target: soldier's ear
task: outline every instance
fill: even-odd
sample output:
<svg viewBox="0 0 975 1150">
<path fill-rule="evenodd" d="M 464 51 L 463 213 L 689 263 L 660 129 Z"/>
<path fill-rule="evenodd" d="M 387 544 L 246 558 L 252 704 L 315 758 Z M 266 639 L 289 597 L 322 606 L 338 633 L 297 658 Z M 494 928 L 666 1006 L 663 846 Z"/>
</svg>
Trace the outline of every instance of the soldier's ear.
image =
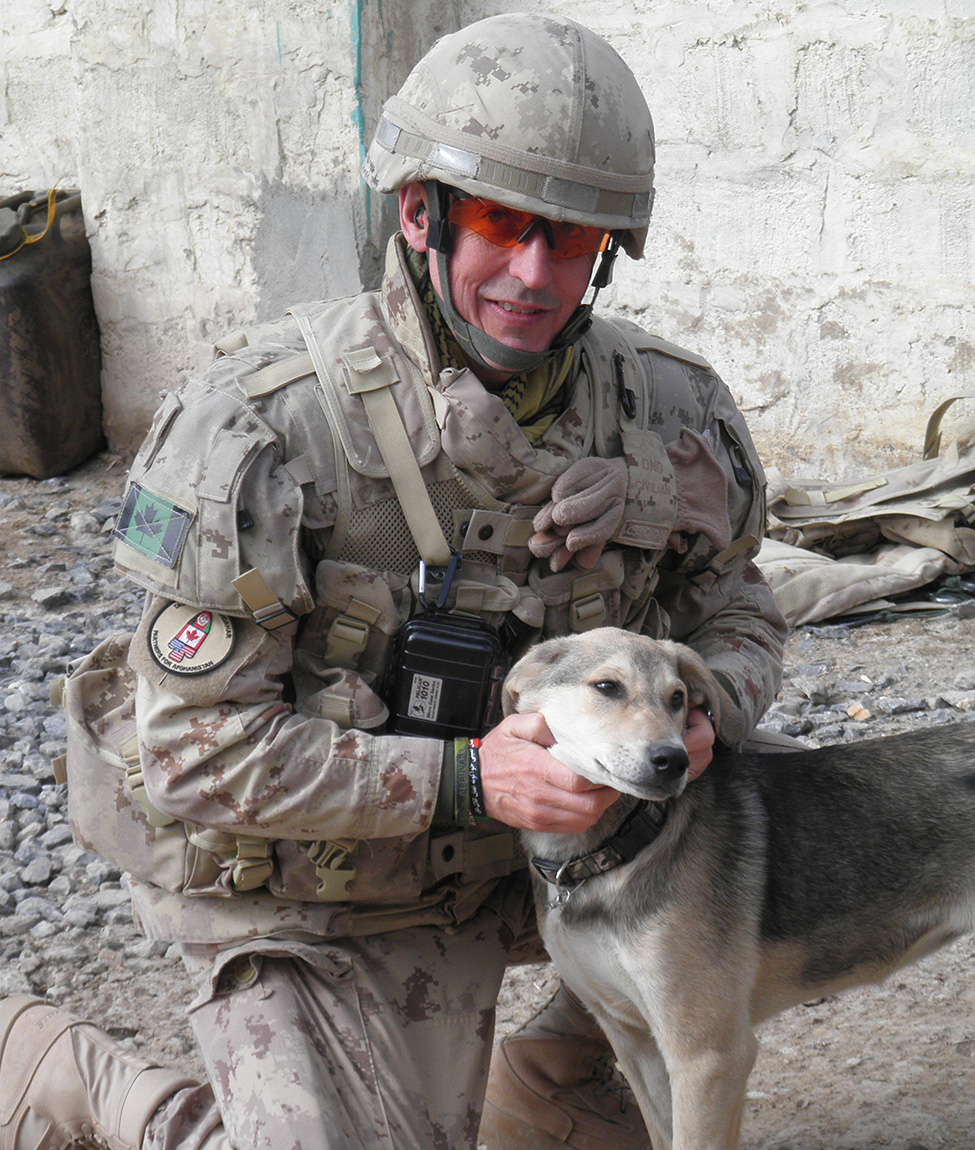
<svg viewBox="0 0 975 1150">
<path fill-rule="evenodd" d="M 428 217 L 425 188 L 420 181 L 405 185 L 399 192 L 399 205 L 400 227 L 406 241 L 410 247 L 419 252 L 426 252 L 428 248 L 427 237 Z"/>
</svg>

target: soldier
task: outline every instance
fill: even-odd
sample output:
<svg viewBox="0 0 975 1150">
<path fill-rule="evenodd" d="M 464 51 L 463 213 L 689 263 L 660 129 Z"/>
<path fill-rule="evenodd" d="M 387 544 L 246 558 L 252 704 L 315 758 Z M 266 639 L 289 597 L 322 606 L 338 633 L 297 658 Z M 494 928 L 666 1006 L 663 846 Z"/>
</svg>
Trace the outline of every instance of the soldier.
<svg viewBox="0 0 975 1150">
<path fill-rule="evenodd" d="M 92 667 L 133 683 L 135 727 L 118 801 L 78 817 L 132 875 L 134 912 L 147 937 L 177 941 L 198 993 L 189 1010 L 208 1070 L 208 1084 L 129 1060 L 105 1034 L 33 999 L 7 999 L 0 1020 L 3 1147 L 86 1145 L 157 1148 L 475 1147 L 487 1089 L 482 1140 L 492 1147 L 647 1148 L 647 1133 L 623 1086 L 612 1089 L 612 1051 L 567 987 L 500 1048 L 488 1082 L 496 998 L 507 964 L 543 960 L 517 827 L 570 832 L 590 827 L 618 795 L 577 777 L 547 752 L 552 739 L 540 715 L 491 716 L 491 693 L 507 660 L 538 638 L 610 623 L 695 646 L 737 703 L 715 730 L 703 709 L 690 714 L 686 739 L 694 775 L 707 767 L 714 741 L 739 745 L 778 690 L 785 625 L 752 561 L 764 526 L 763 475 L 739 411 L 707 362 L 625 322 L 596 319 L 591 305 L 619 250 L 641 256 L 651 209 L 654 150 L 650 112 L 631 72 L 605 41 L 567 19 L 517 13 L 493 17 L 440 40 L 386 105 L 363 171 L 372 188 L 399 196 L 401 232 L 391 242 L 381 291 L 293 309 L 284 321 L 225 340 L 216 363 L 166 398 L 132 469 L 117 530 L 116 562 L 148 591 L 143 621 L 129 642 L 103 649 Z M 105 732 L 127 704 L 103 686 L 84 713 Z M 120 812 L 131 807 L 140 820 L 134 837 Z"/>
</svg>

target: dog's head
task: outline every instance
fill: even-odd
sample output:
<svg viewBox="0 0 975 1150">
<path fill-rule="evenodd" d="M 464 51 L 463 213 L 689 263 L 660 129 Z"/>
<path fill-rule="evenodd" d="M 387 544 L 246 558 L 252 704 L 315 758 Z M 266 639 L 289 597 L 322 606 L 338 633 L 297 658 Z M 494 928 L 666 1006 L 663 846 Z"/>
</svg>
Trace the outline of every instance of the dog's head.
<svg viewBox="0 0 975 1150">
<path fill-rule="evenodd" d="M 583 634 L 546 641 L 531 649 L 511 670 L 503 687 L 503 712 L 541 712 L 557 742 L 550 752 L 589 780 L 641 798 L 659 801 L 680 794 L 687 780 L 688 758 L 682 736 L 688 709 L 704 705 L 717 726 L 722 708 L 732 703 L 700 657 L 688 647 L 669 641 L 657 641 L 614 628 L 600 628 Z"/>
</svg>

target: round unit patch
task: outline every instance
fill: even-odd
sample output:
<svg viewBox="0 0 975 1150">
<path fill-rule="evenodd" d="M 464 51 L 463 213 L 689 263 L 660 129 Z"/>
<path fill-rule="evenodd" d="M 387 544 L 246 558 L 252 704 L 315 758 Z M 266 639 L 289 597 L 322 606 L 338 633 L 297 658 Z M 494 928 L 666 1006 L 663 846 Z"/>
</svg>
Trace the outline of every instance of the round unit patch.
<svg viewBox="0 0 975 1150">
<path fill-rule="evenodd" d="M 196 675 L 211 671 L 225 663 L 233 650 L 236 637 L 235 620 L 229 616 L 177 603 L 170 603 L 154 619 L 149 629 L 148 644 L 153 659 L 167 671 L 180 675 Z"/>
</svg>

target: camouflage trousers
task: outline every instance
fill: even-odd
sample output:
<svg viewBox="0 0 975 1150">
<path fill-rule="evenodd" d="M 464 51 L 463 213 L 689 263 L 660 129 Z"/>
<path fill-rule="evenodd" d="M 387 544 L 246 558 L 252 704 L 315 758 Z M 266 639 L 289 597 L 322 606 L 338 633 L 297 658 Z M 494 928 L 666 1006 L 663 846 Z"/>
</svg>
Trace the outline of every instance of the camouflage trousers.
<svg viewBox="0 0 975 1150">
<path fill-rule="evenodd" d="M 178 1093 L 156 1112 L 142 1145 L 145 1150 L 172 1150 L 205 1145 L 211 1150 L 398 1150 L 475 1148 L 491 1053 L 497 996 L 507 964 L 546 959 L 536 929 L 528 875 L 523 871 L 502 882 L 473 918 L 454 928 L 418 927 L 364 937 L 307 943 L 264 939 L 224 952 L 201 946 L 184 946 L 184 961 L 200 991 L 189 1012 L 208 1072 L 210 1085 Z M 214 1104 L 222 1116 L 225 1141 L 220 1136 Z"/>
</svg>

